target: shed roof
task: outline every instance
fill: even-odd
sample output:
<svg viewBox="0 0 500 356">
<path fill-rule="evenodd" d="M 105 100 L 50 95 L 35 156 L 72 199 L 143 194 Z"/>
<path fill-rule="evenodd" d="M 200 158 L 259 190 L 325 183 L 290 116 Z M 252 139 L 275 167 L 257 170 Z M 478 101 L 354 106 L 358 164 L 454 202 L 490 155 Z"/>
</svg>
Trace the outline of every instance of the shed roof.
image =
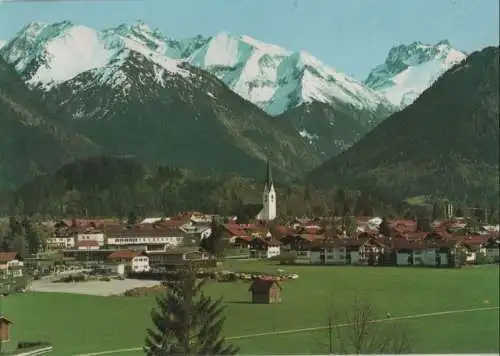
<svg viewBox="0 0 500 356">
<path fill-rule="evenodd" d="M 0 315 L 0 322 L 3 322 L 9 325 L 12 324 L 13 324 L 13 322 L 9 320 L 9 319 L 2 315 Z"/>
<path fill-rule="evenodd" d="M 15 252 L 0 252 L 0 262 L 6 263 L 18 258 L 19 257 L 17 253 Z"/>
<path fill-rule="evenodd" d="M 280 289 L 282 289 L 282 288 L 279 283 L 273 280 L 269 280 L 259 279 L 253 282 L 249 289 L 249 291 L 253 292 L 254 293 L 268 293 L 274 284 L 275 285 Z"/>
</svg>

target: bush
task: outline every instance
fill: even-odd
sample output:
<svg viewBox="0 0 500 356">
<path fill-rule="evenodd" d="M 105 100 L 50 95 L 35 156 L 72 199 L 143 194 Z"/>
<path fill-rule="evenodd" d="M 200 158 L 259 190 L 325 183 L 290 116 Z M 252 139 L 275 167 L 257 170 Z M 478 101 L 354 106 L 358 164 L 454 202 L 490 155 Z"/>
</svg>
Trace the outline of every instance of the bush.
<svg viewBox="0 0 500 356">
<path fill-rule="evenodd" d="M 270 260 L 275 261 L 279 261 L 279 263 L 283 265 L 288 264 L 294 264 L 297 257 L 295 252 L 291 251 L 287 252 L 284 252 L 277 256 L 274 256 L 270 258 Z"/>
<path fill-rule="evenodd" d="M 476 255 L 475 264 L 478 265 L 491 264 L 494 262 L 492 258 L 485 255 L 481 253 L 477 253 Z"/>
<path fill-rule="evenodd" d="M 17 345 L 18 350 L 19 349 L 23 349 L 32 348 L 40 346 L 41 347 L 50 346 L 51 344 L 47 342 L 39 341 L 19 341 Z"/>
</svg>

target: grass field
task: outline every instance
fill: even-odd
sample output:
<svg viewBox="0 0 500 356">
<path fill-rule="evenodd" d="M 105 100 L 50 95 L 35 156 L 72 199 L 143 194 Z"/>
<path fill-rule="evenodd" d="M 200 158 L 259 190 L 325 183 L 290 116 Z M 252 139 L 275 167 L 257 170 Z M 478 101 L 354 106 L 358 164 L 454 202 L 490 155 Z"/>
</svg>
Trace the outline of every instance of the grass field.
<svg viewBox="0 0 500 356">
<path fill-rule="evenodd" d="M 249 305 L 248 284 L 244 282 L 211 284 L 207 285 L 207 293 L 218 296 L 222 295 L 227 303 L 225 335 L 231 337 L 260 333 L 322 326 L 327 324 L 327 314 L 333 305 L 338 311 L 347 308 L 355 296 L 369 297 L 383 318 L 388 311 L 394 317 L 398 316 L 499 306 L 499 269 L 495 267 L 456 269 L 381 268 L 331 267 L 308 267 L 286 266 L 285 271 L 299 274 L 298 280 L 283 282 L 282 303 L 278 305 Z M 60 293 L 32 293 L 7 297 L 3 300 L 2 311 L 14 324 L 11 331 L 13 340 L 49 341 L 54 344 L 54 356 L 65 356 L 119 349 L 139 347 L 143 344 L 145 330 L 150 324 L 149 310 L 154 306 L 154 297 L 106 297 L 75 295 Z M 486 310 L 401 320 L 396 322 L 406 328 L 412 339 L 414 352 L 423 353 L 454 353 L 499 352 L 499 309 Z M 326 335 L 325 330 L 289 334 L 252 337 L 234 340 L 244 354 L 327 353 L 321 343 Z M 232 261 L 232 269 L 240 271 L 275 270 L 280 266 L 258 264 L 254 262 Z M 113 354 L 130 356 L 141 355 L 140 351 Z"/>
</svg>

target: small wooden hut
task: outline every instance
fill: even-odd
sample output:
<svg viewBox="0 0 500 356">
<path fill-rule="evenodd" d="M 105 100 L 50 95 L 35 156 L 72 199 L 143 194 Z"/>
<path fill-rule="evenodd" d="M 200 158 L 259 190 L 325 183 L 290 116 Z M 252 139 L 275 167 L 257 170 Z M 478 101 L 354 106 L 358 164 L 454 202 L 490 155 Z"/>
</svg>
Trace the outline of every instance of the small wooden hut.
<svg viewBox="0 0 500 356">
<path fill-rule="evenodd" d="M 265 304 L 272 304 L 281 302 L 281 294 L 282 288 L 275 280 L 269 280 L 259 279 L 254 281 L 249 289 L 252 294 L 252 303 Z"/>
<path fill-rule="evenodd" d="M 2 315 L 0 315 L 0 342 L 6 342 L 10 341 L 10 327 L 12 323 L 9 319 Z"/>
</svg>

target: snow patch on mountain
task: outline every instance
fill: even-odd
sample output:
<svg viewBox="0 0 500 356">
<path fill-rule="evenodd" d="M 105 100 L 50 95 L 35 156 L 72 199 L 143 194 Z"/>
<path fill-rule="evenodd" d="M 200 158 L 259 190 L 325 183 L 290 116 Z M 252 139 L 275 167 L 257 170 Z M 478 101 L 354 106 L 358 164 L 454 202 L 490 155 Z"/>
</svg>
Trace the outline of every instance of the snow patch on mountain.
<svg viewBox="0 0 500 356">
<path fill-rule="evenodd" d="M 384 95 L 392 104 L 402 108 L 409 105 L 424 91 L 428 88 L 445 72 L 466 58 L 466 54 L 453 48 L 448 41 L 441 41 L 434 45 L 424 44 L 420 42 L 415 42 L 409 45 L 401 45 L 394 47 L 390 50 L 387 58 L 384 64 L 377 66 L 369 75 L 364 83 L 369 87 Z"/>
<path fill-rule="evenodd" d="M 1 40 L 0 41 L 0 50 L 7 42 L 8 41 Z"/>
</svg>

